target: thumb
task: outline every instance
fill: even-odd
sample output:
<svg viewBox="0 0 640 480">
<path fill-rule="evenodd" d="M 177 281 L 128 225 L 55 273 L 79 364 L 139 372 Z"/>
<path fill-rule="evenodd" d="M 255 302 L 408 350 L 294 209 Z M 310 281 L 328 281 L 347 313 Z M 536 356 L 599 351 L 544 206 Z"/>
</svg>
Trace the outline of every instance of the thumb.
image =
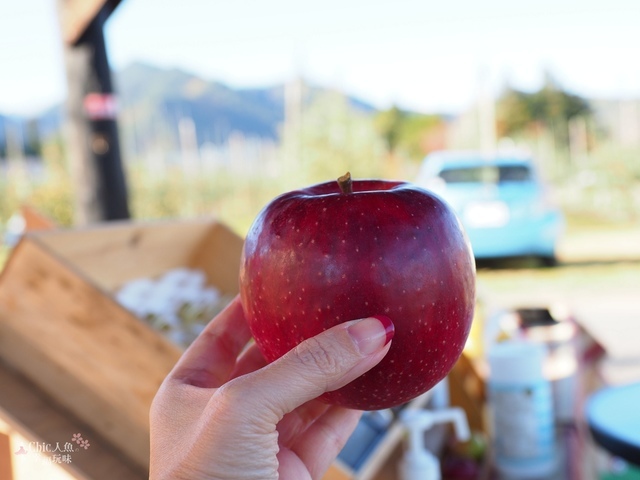
<svg viewBox="0 0 640 480">
<path fill-rule="evenodd" d="M 361 375 L 379 363 L 388 351 L 395 327 L 388 317 L 378 316 L 343 323 L 306 340 L 274 362 L 251 374 L 236 378 L 232 383 L 237 381 L 238 397 L 247 399 L 256 408 L 273 414 L 270 420 L 275 424 L 287 413 L 326 392 L 338 389 Z"/>
</svg>

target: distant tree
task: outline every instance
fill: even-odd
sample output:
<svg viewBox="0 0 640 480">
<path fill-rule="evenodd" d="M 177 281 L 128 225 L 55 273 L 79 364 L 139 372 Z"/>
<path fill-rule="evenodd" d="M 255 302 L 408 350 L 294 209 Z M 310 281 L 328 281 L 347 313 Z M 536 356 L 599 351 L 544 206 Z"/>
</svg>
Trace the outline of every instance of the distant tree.
<svg viewBox="0 0 640 480">
<path fill-rule="evenodd" d="M 443 148 L 443 134 L 444 120 L 438 115 L 429 115 L 405 111 L 394 105 L 388 109 L 379 112 L 374 119 L 376 128 L 378 132 L 384 140 L 390 157 L 394 159 L 397 155 L 402 154 L 413 160 L 419 160 L 427 153 L 435 148 Z"/>
<path fill-rule="evenodd" d="M 300 144 L 300 157 L 298 161 L 298 175 L 301 183 L 323 181 L 334 178 L 348 170 L 356 177 L 378 177 L 387 175 L 383 142 L 376 132 L 371 115 L 353 109 L 344 94 L 334 91 L 327 91 L 318 95 L 304 108 L 302 125 L 298 140 Z M 289 175 L 294 174 L 290 170 Z"/>
<path fill-rule="evenodd" d="M 394 105 L 386 110 L 380 111 L 376 116 L 374 120 L 375 127 L 384 140 L 388 151 L 392 157 L 394 154 L 400 137 L 403 124 L 408 114 L 395 105 Z"/>
<path fill-rule="evenodd" d="M 498 100 L 497 105 L 497 120 L 498 136 L 510 136 L 519 133 L 531 127 L 535 121 L 531 111 L 529 97 L 532 95 L 509 87 Z"/>
<path fill-rule="evenodd" d="M 440 115 L 430 115 L 414 113 L 405 116 L 400 131 L 397 147 L 412 160 L 420 160 L 428 153 L 433 150 L 444 148 L 445 144 L 445 122 Z"/>
<path fill-rule="evenodd" d="M 577 95 L 569 93 L 562 89 L 552 76 L 547 73 L 543 87 L 535 92 L 529 93 L 510 88 L 505 91 L 498 101 L 498 135 L 503 136 L 511 136 L 528 131 L 534 131 L 544 128 L 551 132 L 557 145 L 566 147 L 569 141 L 568 124 L 569 120 L 578 116 L 588 117 L 592 115 L 592 110 L 587 100 Z"/>
</svg>

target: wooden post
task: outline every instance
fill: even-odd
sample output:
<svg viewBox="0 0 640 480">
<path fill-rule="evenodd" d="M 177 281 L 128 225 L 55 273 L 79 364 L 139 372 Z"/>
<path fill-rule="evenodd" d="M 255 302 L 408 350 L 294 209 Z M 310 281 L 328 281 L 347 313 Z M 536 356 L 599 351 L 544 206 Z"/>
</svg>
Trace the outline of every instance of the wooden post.
<svg viewBox="0 0 640 480">
<path fill-rule="evenodd" d="M 76 194 L 76 224 L 88 224 L 104 221 L 130 218 L 127 187 L 121 157 L 116 119 L 117 111 L 110 70 L 105 45 L 103 30 L 104 23 L 119 1 L 93 1 L 88 3 L 94 5 L 96 10 L 80 18 L 78 2 L 70 0 L 58 0 L 65 43 L 65 61 L 68 88 L 67 107 L 67 127 L 68 149 Z"/>
</svg>

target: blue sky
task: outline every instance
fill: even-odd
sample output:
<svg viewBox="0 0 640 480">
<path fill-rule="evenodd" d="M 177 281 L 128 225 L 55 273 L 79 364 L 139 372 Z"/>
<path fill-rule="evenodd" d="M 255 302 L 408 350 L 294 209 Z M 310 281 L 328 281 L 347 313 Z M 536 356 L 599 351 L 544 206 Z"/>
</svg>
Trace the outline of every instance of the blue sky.
<svg viewBox="0 0 640 480">
<path fill-rule="evenodd" d="M 507 82 L 522 89 L 539 88 L 545 68 L 550 70 L 565 88 L 587 96 L 640 97 L 640 0 L 444 0 L 437 2 L 426 0 L 327 0 L 312 2 L 305 0 L 238 0 L 231 2 L 203 0 L 123 0 L 106 27 L 108 51 L 112 66 L 118 69 L 138 59 L 162 66 L 177 66 L 236 87 L 271 85 L 285 81 L 298 74 L 315 83 L 341 88 L 383 108 L 393 103 L 420 111 L 458 111 L 469 105 L 477 94 L 481 78 L 496 92 Z M 0 113 L 32 114 L 63 99 L 66 91 L 59 31 L 55 13 L 55 0 L 24 0 L 0 2 Z"/>
</svg>

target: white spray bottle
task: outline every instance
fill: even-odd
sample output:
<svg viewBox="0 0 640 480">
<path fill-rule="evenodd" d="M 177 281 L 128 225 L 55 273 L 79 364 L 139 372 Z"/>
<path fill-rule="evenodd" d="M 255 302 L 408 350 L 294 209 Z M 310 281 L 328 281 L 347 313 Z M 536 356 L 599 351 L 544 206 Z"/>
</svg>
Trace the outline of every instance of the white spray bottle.
<svg viewBox="0 0 640 480">
<path fill-rule="evenodd" d="M 400 415 L 401 420 L 409 432 L 409 447 L 406 451 L 399 465 L 399 476 L 401 480 L 441 480 L 440 464 L 438 458 L 424 446 L 424 432 L 430 429 L 437 424 L 452 422 L 454 426 L 456 436 L 461 442 L 470 439 L 470 431 L 464 410 L 455 407 L 437 410 L 404 410 Z"/>
</svg>

